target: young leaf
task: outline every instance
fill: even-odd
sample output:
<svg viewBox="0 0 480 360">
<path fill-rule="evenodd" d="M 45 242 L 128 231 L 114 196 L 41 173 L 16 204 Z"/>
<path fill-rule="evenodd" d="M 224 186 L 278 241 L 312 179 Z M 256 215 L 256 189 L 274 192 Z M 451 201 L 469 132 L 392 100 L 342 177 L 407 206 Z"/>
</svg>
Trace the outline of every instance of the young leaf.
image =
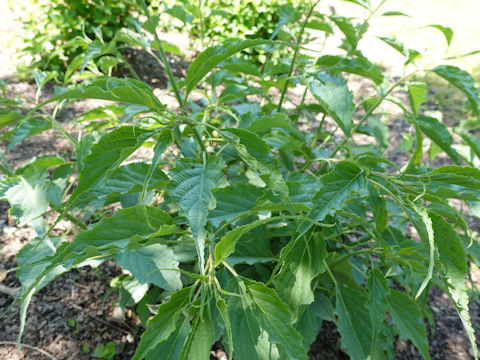
<svg viewBox="0 0 480 360">
<path fill-rule="evenodd" d="M 158 312 L 147 324 L 146 331 L 142 334 L 140 342 L 132 359 L 133 360 L 141 360 L 160 343 L 168 339 L 171 334 L 175 331 L 175 326 L 181 313 L 189 303 L 191 288 L 187 287 L 173 294 L 168 302 L 164 303 L 159 307 Z"/>
<path fill-rule="evenodd" d="M 412 82 L 407 85 L 410 100 L 410 104 L 413 112 L 417 116 L 419 109 L 422 104 L 428 101 L 428 85 L 424 83 L 416 82 Z"/>
<path fill-rule="evenodd" d="M 100 139 L 91 149 L 89 154 L 82 160 L 83 166 L 80 172 L 77 187 L 70 197 L 69 202 L 73 203 L 78 197 L 95 188 L 100 181 L 106 179 L 119 165 L 151 136 L 153 132 L 130 126 L 123 126 L 105 134 Z"/>
<path fill-rule="evenodd" d="M 478 351 L 475 338 L 474 331 L 470 317 L 468 306 L 469 301 L 468 290 L 465 279 L 468 270 L 465 249 L 454 228 L 434 212 L 429 212 L 435 236 L 435 241 L 438 249 L 439 259 L 439 266 L 445 274 L 448 292 L 456 307 L 472 347 L 475 357 L 478 357 Z"/>
<path fill-rule="evenodd" d="M 121 79 L 113 77 L 97 77 L 92 81 L 74 88 L 52 97 L 38 106 L 43 106 L 51 102 L 69 99 L 98 99 L 114 101 L 147 106 L 150 110 L 162 112 L 165 107 L 157 98 L 153 93 L 153 90 L 145 83 L 130 78 Z"/>
<path fill-rule="evenodd" d="M 401 338 L 411 340 L 425 359 L 430 359 L 428 348 L 428 342 L 426 330 L 423 321 L 423 317 L 417 304 L 407 295 L 397 290 L 391 290 L 390 294 L 387 298 L 388 310 L 392 318 L 392 321 L 399 330 Z"/>
<path fill-rule="evenodd" d="M 462 163 L 460 155 L 452 148 L 453 142 L 453 138 L 445 125 L 436 119 L 431 117 L 421 116 L 416 119 L 417 123 L 420 127 L 423 133 L 433 140 L 432 141 L 440 147 L 457 165 L 461 165 Z"/>
<path fill-rule="evenodd" d="M 433 25 L 428 25 L 428 27 L 434 28 L 442 32 L 446 40 L 447 44 L 449 47 L 454 34 L 454 31 L 449 27 L 444 26 L 436 24 L 431 24 Z"/>
<path fill-rule="evenodd" d="M 372 333 L 370 320 L 367 309 L 365 306 L 366 300 L 366 296 L 358 290 L 342 286 L 336 286 L 336 303 L 335 312 L 338 317 L 337 322 L 337 326 L 341 336 L 342 345 L 347 349 L 348 353 L 353 360 L 366 360 L 370 352 L 371 342 L 371 335 Z"/>
<path fill-rule="evenodd" d="M 182 288 L 182 283 L 180 279 L 179 263 L 172 249 L 165 245 L 161 244 L 151 244 L 153 245 L 144 246 L 137 249 L 126 249 L 114 256 L 115 263 L 121 266 L 137 278 L 140 283 L 152 283 L 166 290 L 173 292 L 177 291 Z"/>
<path fill-rule="evenodd" d="M 480 116 L 480 99 L 475 84 L 473 77 L 467 72 L 455 66 L 449 65 L 442 65 L 435 67 L 432 71 L 449 82 L 451 84 L 456 87 L 464 93 L 467 97 L 471 105 L 472 109 L 476 114 L 478 116 Z"/>
<path fill-rule="evenodd" d="M 205 75 L 220 63 L 238 52 L 250 47 L 269 44 L 270 46 L 276 42 L 270 40 L 256 39 L 249 39 L 247 40 L 242 40 L 228 41 L 222 45 L 218 45 L 208 48 L 198 55 L 188 68 L 186 76 L 186 93 L 185 98 L 187 98 L 190 93 Z"/>
<path fill-rule="evenodd" d="M 169 173 L 171 177 L 170 193 L 172 197 L 179 205 L 183 213 L 191 227 L 196 246 L 200 266 L 203 272 L 205 240 L 205 228 L 207 221 L 207 215 L 209 211 L 215 207 L 215 200 L 212 194 L 212 190 L 224 184 L 225 180 L 222 174 L 225 164 L 219 157 L 211 156 L 205 163 L 192 159 L 180 159 L 177 163 L 175 168 L 171 169 Z"/>
<path fill-rule="evenodd" d="M 327 73 L 322 73 L 315 78 L 309 81 L 308 85 L 312 94 L 329 115 L 335 120 L 346 136 L 350 136 L 353 123 L 352 117 L 355 109 L 352 93 L 349 91 L 347 83 L 345 79 L 339 75 L 331 75 Z"/>
<path fill-rule="evenodd" d="M 287 246 L 284 250 L 288 248 L 289 251 L 284 260 L 284 264 L 280 272 L 276 277 L 274 281 L 275 285 L 283 299 L 285 300 L 296 321 L 298 309 L 303 305 L 308 305 L 314 301 L 314 295 L 311 288 L 311 283 L 314 278 L 325 271 L 324 261 L 327 255 L 325 239 L 317 235 L 313 235 L 309 240 L 304 237 L 297 238 L 291 247 Z"/>
<path fill-rule="evenodd" d="M 362 56 L 354 57 L 343 57 L 339 56 L 325 55 L 318 59 L 316 64 L 320 66 L 326 66 L 330 72 L 345 72 L 355 74 L 369 78 L 379 85 L 383 82 L 384 77 L 380 68 L 370 62 L 367 58 Z"/>
</svg>

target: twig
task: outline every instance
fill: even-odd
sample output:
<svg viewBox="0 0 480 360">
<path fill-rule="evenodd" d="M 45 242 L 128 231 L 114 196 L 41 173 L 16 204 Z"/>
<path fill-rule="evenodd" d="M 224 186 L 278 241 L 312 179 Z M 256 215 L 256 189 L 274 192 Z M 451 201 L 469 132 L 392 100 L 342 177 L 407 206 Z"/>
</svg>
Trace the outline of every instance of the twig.
<svg viewBox="0 0 480 360">
<path fill-rule="evenodd" d="M 20 289 L 19 287 L 15 288 L 7 286 L 0 284 L 0 293 L 1 293 L 14 297 L 16 297 Z"/>
<path fill-rule="evenodd" d="M 20 345 L 29 349 L 35 350 L 41 353 L 50 359 L 54 360 L 58 360 L 58 359 L 46 351 L 41 349 L 37 347 L 26 344 L 20 343 Z M 10 345 L 14 346 L 19 345 L 15 342 L 11 341 L 0 341 L 0 345 Z"/>
</svg>

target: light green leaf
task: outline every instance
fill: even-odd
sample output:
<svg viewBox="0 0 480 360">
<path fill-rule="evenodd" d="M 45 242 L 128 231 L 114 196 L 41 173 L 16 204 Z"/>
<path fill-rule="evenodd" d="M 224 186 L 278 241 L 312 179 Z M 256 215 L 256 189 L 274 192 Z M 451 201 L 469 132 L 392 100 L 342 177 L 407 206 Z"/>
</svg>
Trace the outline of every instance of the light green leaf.
<svg viewBox="0 0 480 360">
<path fill-rule="evenodd" d="M 5 111 L 0 111 L 0 128 L 3 128 L 9 125 L 11 125 L 17 122 L 25 117 L 26 116 L 18 112 L 10 110 L 3 110 Z"/>
<path fill-rule="evenodd" d="M 107 133 L 100 138 L 98 142 L 91 147 L 90 152 L 82 161 L 83 165 L 79 175 L 78 184 L 76 188 L 69 199 L 69 203 L 73 203 L 79 197 L 85 193 L 94 189 L 98 183 L 107 178 L 119 165 L 151 136 L 153 132 L 130 126 L 123 126 Z"/>
<path fill-rule="evenodd" d="M 176 329 L 177 320 L 182 312 L 189 303 L 190 298 L 191 288 L 185 288 L 171 295 L 170 300 L 159 307 L 158 312 L 147 324 L 146 330 L 142 335 L 138 346 L 132 360 L 141 360 L 152 350 L 156 348 L 156 346 L 166 340 L 170 342 L 170 336 Z"/>
<path fill-rule="evenodd" d="M 220 68 L 225 69 L 229 71 L 237 73 L 238 72 L 255 76 L 262 76 L 257 66 L 246 59 L 238 57 L 233 57 L 235 58 L 230 58 L 224 61 L 217 66 Z"/>
<path fill-rule="evenodd" d="M 441 182 L 449 184 L 462 186 L 476 190 L 480 190 L 480 170 L 475 168 L 464 167 L 447 165 L 439 168 L 427 174 L 428 178 L 432 180 L 437 182 Z"/>
<path fill-rule="evenodd" d="M 385 313 L 387 305 L 386 303 L 386 299 L 390 292 L 385 278 L 381 272 L 377 269 L 372 269 L 370 272 L 367 283 L 367 287 L 369 294 L 368 299 L 366 304 L 370 314 L 370 319 L 372 326 L 372 342 L 370 351 L 371 357 L 374 354 L 378 337 L 385 318 Z"/>
<path fill-rule="evenodd" d="M 191 227 L 193 236 L 195 241 L 201 269 L 203 269 L 204 259 L 205 237 L 205 228 L 207 221 L 208 212 L 215 207 L 215 198 L 213 197 L 212 190 L 223 185 L 225 182 L 222 172 L 225 166 L 224 162 L 219 158 L 214 156 L 210 156 L 205 164 L 194 159 L 180 159 L 177 163 L 175 168 L 171 169 L 169 173 L 171 177 L 170 193 L 172 197 L 179 205 L 183 213 Z"/>
<path fill-rule="evenodd" d="M 249 131 L 242 129 L 227 129 L 220 132 L 228 141 L 245 163 L 254 171 L 255 171 L 273 192 L 285 198 L 288 196 L 288 187 L 284 179 L 279 167 L 278 161 L 271 152 L 267 144 L 257 135 Z"/>
<path fill-rule="evenodd" d="M 464 93 L 467 97 L 471 105 L 472 109 L 478 117 L 480 114 L 479 110 L 480 104 L 480 100 L 479 96 L 478 91 L 475 86 L 474 78 L 467 72 L 455 66 L 449 65 L 442 65 L 435 67 L 432 71 L 449 82 L 451 84 L 456 87 Z"/>
<path fill-rule="evenodd" d="M 453 227 L 441 217 L 433 212 L 429 212 L 435 236 L 435 242 L 438 249 L 439 259 L 438 266 L 442 271 L 446 279 L 448 292 L 455 305 L 466 332 L 469 339 L 476 359 L 478 357 L 478 351 L 474 331 L 469 312 L 469 301 L 468 288 L 466 282 L 466 275 L 468 271 L 467 259 L 464 247 L 457 233 Z"/>
<path fill-rule="evenodd" d="M 15 146 L 27 138 L 41 133 L 52 128 L 51 122 L 41 118 L 29 118 L 21 122 L 20 122 L 14 130 L 10 141 L 7 146 L 5 152 L 9 151 Z"/>
<path fill-rule="evenodd" d="M 279 274 L 275 278 L 274 283 L 280 295 L 289 307 L 291 312 L 294 316 L 295 321 L 297 318 L 297 311 L 304 305 L 308 305 L 314 301 L 314 295 L 311 287 L 311 283 L 314 278 L 325 271 L 324 261 L 327 256 L 326 245 L 325 240 L 316 234 L 308 239 L 304 237 L 297 238 L 292 245 L 284 248 L 283 253 L 287 248 L 289 253 L 285 256 L 284 263 Z"/>
<path fill-rule="evenodd" d="M 269 39 L 274 39 L 277 34 L 282 28 L 285 25 L 291 21 L 297 18 L 298 18 L 298 16 L 291 4 L 287 4 L 280 7 L 277 12 L 278 18 L 279 18 L 278 23 Z"/>
<path fill-rule="evenodd" d="M 415 115 L 417 115 L 420 107 L 422 104 L 428 101 L 428 86 L 426 83 L 418 82 L 412 82 L 407 85 L 410 101 L 410 105 L 412 110 Z"/>
<path fill-rule="evenodd" d="M 166 290 L 173 292 L 177 291 L 182 287 L 182 283 L 180 279 L 179 263 L 172 249 L 165 245 L 161 244 L 151 244 L 153 245 L 144 246 L 137 249 L 126 249 L 114 256 L 115 263 L 121 266 L 137 278 L 140 283 L 152 283 Z"/>
<path fill-rule="evenodd" d="M 362 360 L 367 359 L 370 351 L 371 343 L 371 326 L 369 314 L 365 305 L 366 301 L 366 296 L 358 290 L 341 286 L 336 286 L 336 303 L 335 312 L 338 316 L 337 323 L 338 331 L 340 332 L 342 344 L 347 351 L 352 360 Z"/>
<path fill-rule="evenodd" d="M 406 57 L 410 56 L 409 55 L 409 53 L 408 49 L 405 48 L 404 44 L 395 38 L 391 37 L 377 37 L 381 40 L 393 48 L 401 54 Z"/>
<path fill-rule="evenodd" d="M 34 167 L 38 169 L 47 169 L 59 166 L 68 164 L 72 164 L 72 162 L 68 161 L 57 155 L 45 155 L 43 156 L 36 156 L 30 159 L 27 163 L 23 164 L 15 169 L 15 174 L 20 175 L 26 172 L 30 168 Z"/>
<path fill-rule="evenodd" d="M 383 82 L 384 77 L 380 68 L 372 63 L 365 57 L 360 56 L 356 57 L 347 57 L 328 55 L 318 57 L 317 63 L 316 64 L 320 66 L 326 66 L 330 72 L 345 72 L 359 75 L 364 77 L 369 78 L 379 85 Z"/>
<path fill-rule="evenodd" d="M 208 48 L 198 55 L 189 67 L 186 76 L 186 93 L 185 98 L 187 98 L 190 93 L 204 76 L 219 64 L 236 53 L 250 47 L 269 44 L 270 46 L 276 42 L 270 40 L 256 39 L 249 39 L 247 40 L 242 40 L 228 41 L 222 45 L 218 45 Z"/>
<path fill-rule="evenodd" d="M 414 345 L 416 346 L 423 358 L 430 359 L 428 348 L 428 342 L 426 330 L 423 321 L 423 317 L 418 306 L 408 295 L 396 290 L 391 290 L 390 294 L 387 298 L 388 306 L 388 310 L 392 318 L 392 321 L 399 330 L 401 338 L 411 340 Z"/>
<path fill-rule="evenodd" d="M 456 132 L 462 139 L 470 148 L 473 153 L 480 159 L 480 139 L 479 137 L 469 133 L 463 132 Z"/>
<path fill-rule="evenodd" d="M 349 43 L 353 50 L 355 50 L 357 46 L 359 39 L 358 34 L 357 36 L 357 31 L 350 20 L 350 19 L 341 16 L 333 15 L 329 17 L 337 26 L 345 36 L 348 43 Z"/>
<path fill-rule="evenodd" d="M 389 214 L 386 206 L 386 202 L 384 198 L 380 196 L 379 191 L 373 185 L 369 184 L 369 197 L 368 201 L 373 213 L 374 218 L 378 234 L 380 234 L 384 231 L 387 226 L 388 222 L 388 216 Z"/>
<path fill-rule="evenodd" d="M 426 26 L 429 27 L 434 28 L 442 32 L 446 40 L 447 44 L 449 47 L 454 34 L 454 31 L 449 27 L 448 27 L 441 25 L 435 24 L 434 24 Z"/>
<path fill-rule="evenodd" d="M 216 339 L 215 336 L 214 326 L 211 317 L 209 304 L 205 305 L 203 308 L 203 312 L 199 313 L 192 322 L 192 327 L 185 344 L 179 357 L 179 360 L 210 360 L 210 351 Z"/>
<path fill-rule="evenodd" d="M 60 94 L 53 97 L 38 106 L 42 106 L 53 101 L 59 101 L 69 99 L 97 99 L 121 102 L 146 106 L 153 111 L 163 111 L 165 107 L 157 98 L 153 93 L 153 90 L 145 83 L 132 79 L 127 78 L 121 79 L 113 77 L 97 77 L 90 82 L 68 90 Z"/>
<path fill-rule="evenodd" d="M 452 148 L 453 142 L 453 138 L 445 125 L 433 117 L 421 116 L 416 119 L 417 123 L 420 127 L 423 133 L 426 135 L 446 153 L 447 153 L 449 157 L 459 165 L 463 164 L 462 163 L 460 155 Z"/>
<path fill-rule="evenodd" d="M 331 75 L 326 73 L 322 73 L 315 78 L 309 81 L 308 85 L 312 94 L 329 115 L 332 117 L 342 130 L 346 136 L 350 136 L 353 123 L 352 117 L 355 109 L 352 93 L 349 91 L 347 83 L 345 79 L 339 75 Z"/>
</svg>

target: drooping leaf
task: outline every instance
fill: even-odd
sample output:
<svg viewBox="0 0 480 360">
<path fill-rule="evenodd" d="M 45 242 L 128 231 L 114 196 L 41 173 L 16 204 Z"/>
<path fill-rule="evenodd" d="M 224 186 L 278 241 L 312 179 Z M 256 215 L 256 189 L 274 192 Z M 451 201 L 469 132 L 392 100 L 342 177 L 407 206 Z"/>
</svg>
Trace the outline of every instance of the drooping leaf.
<svg viewBox="0 0 480 360">
<path fill-rule="evenodd" d="M 186 317 L 179 317 L 175 325 L 175 329 L 166 339 L 159 343 L 156 347 L 151 350 L 149 350 L 146 356 L 146 360 L 156 360 L 161 358 L 163 360 L 178 360 L 180 356 L 181 351 L 186 341 L 191 330 L 189 319 Z"/>
<path fill-rule="evenodd" d="M 197 315 L 192 322 L 192 327 L 185 344 L 179 357 L 179 360 L 209 360 L 211 348 L 215 341 L 215 333 L 213 324 L 210 313 L 210 305 L 208 304 L 202 308 L 202 313 Z"/>
<path fill-rule="evenodd" d="M 367 58 L 362 56 L 354 57 L 344 57 L 338 56 L 326 55 L 318 58 L 317 62 L 316 64 L 320 66 L 326 66 L 330 72 L 345 72 L 355 74 L 372 79 L 376 84 L 382 84 L 384 77 L 380 68 L 370 62 Z"/>
<path fill-rule="evenodd" d="M 81 85 L 54 96 L 40 105 L 42 106 L 53 101 L 59 101 L 69 99 L 97 99 L 114 101 L 147 106 L 151 110 L 160 112 L 164 110 L 164 106 L 153 93 L 153 90 L 145 83 L 130 78 L 121 79 L 113 77 L 98 77 L 90 82 Z"/>
<path fill-rule="evenodd" d="M 240 40 L 228 41 L 222 45 L 218 45 L 208 48 L 198 55 L 189 67 L 186 76 L 186 93 L 185 97 L 187 98 L 190 93 L 196 86 L 203 77 L 220 63 L 238 52 L 250 47 L 269 44 L 270 45 L 274 44 L 274 42 L 270 40 L 258 39 L 249 39 L 245 40 Z"/>
<path fill-rule="evenodd" d="M 142 360 L 151 350 L 155 349 L 157 345 L 168 339 L 171 334 L 175 331 L 175 326 L 181 313 L 188 304 L 190 296 L 191 288 L 187 287 L 173 294 L 168 302 L 164 303 L 159 307 L 158 312 L 147 324 L 146 330 L 142 335 L 138 346 L 132 360 Z"/>
<path fill-rule="evenodd" d="M 473 110 L 478 117 L 480 114 L 480 100 L 479 96 L 478 91 L 475 86 L 474 78 L 467 72 L 455 66 L 449 65 L 441 65 L 436 67 L 432 71 L 449 82 L 451 84 L 456 87 L 464 93 L 467 97 Z"/>
<path fill-rule="evenodd" d="M 203 269 L 204 258 L 205 238 L 205 228 L 207 221 L 208 212 L 215 207 L 215 199 L 211 191 L 223 185 L 225 181 L 222 172 L 225 166 L 224 162 L 219 157 L 211 156 L 205 163 L 192 159 L 180 159 L 177 163 L 175 168 L 171 169 L 169 173 L 171 177 L 170 193 L 172 197 L 179 205 L 183 214 L 186 218 L 192 229 L 192 233 L 195 241 L 200 265 Z"/>
<path fill-rule="evenodd" d="M 350 20 L 350 19 L 341 16 L 335 15 L 331 15 L 330 18 L 337 26 L 345 36 L 348 43 L 349 43 L 354 51 L 357 47 L 357 43 L 358 45 L 359 38 L 357 34 L 357 31 Z"/>
<path fill-rule="evenodd" d="M 251 75 L 256 76 L 262 76 L 257 66 L 246 59 L 238 57 L 234 57 L 226 60 L 219 64 L 218 67 L 224 69 L 228 70 L 232 72 L 237 72 Z"/>
<path fill-rule="evenodd" d="M 350 136 L 351 131 L 353 124 L 352 118 L 355 107 L 352 94 L 349 90 L 346 80 L 342 77 L 338 75 L 332 75 L 324 73 L 309 81 L 308 85 L 312 94 L 329 115 L 333 118 L 345 134 L 346 136 Z"/>
<path fill-rule="evenodd" d="M 130 126 L 123 126 L 107 133 L 100 138 L 98 142 L 91 147 L 90 152 L 82 161 L 83 166 L 80 172 L 77 187 L 70 197 L 69 202 L 72 203 L 83 194 L 93 189 L 100 182 L 108 177 L 119 165 L 151 136 L 153 132 Z"/>
<path fill-rule="evenodd" d="M 336 286 L 336 303 L 335 312 L 338 317 L 337 322 L 337 326 L 341 336 L 342 345 L 346 348 L 351 359 L 356 360 L 367 359 L 370 352 L 371 342 L 371 324 L 369 315 L 365 304 L 367 299 L 365 295 L 361 292 L 348 287 L 340 286 Z"/>
<path fill-rule="evenodd" d="M 5 152 L 9 151 L 15 146 L 27 138 L 41 133 L 52 128 L 51 122 L 41 118 L 28 118 L 21 122 L 14 130 L 10 141 L 8 144 Z"/>
<path fill-rule="evenodd" d="M 268 146 L 262 139 L 252 132 L 242 129 L 227 129 L 220 132 L 228 141 L 245 163 L 254 171 L 255 171 L 273 192 L 285 198 L 288 194 L 288 187 L 280 170 L 279 165 L 277 160 L 270 151 Z"/>
<path fill-rule="evenodd" d="M 431 24 L 433 25 L 428 25 L 428 27 L 434 28 L 440 31 L 441 31 L 444 36 L 447 43 L 447 47 L 448 45 L 449 47 L 454 34 L 454 32 L 450 27 L 446 27 L 446 26 L 435 24 Z"/>
<path fill-rule="evenodd" d="M 367 287 L 369 294 L 366 305 L 369 310 L 372 327 L 372 343 L 370 352 L 371 356 L 375 350 L 378 336 L 385 318 L 385 314 L 387 306 L 386 299 L 390 292 L 385 278 L 381 272 L 377 269 L 372 269 L 370 272 L 367 283 Z"/>
<path fill-rule="evenodd" d="M 182 283 L 180 279 L 179 263 L 172 249 L 165 245 L 161 244 L 151 244 L 153 245 L 144 246 L 137 249 L 126 249 L 118 253 L 114 257 L 115 263 L 121 266 L 137 278 L 140 283 L 152 283 L 166 290 L 173 292 L 177 291 L 182 287 Z"/>
<path fill-rule="evenodd" d="M 397 290 L 391 290 L 391 294 L 387 296 L 388 310 L 392 318 L 392 321 L 399 330 L 401 338 L 411 340 L 425 359 L 430 359 L 428 348 L 428 342 L 426 330 L 423 321 L 423 317 L 417 304 L 407 295 Z"/>
<path fill-rule="evenodd" d="M 480 170 L 475 168 L 464 167 L 448 165 L 447 166 L 443 166 L 428 173 L 428 177 L 432 180 L 435 181 L 449 184 L 462 186 L 476 190 L 480 190 Z"/>
<path fill-rule="evenodd" d="M 463 164 L 462 163 L 460 155 L 452 148 L 453 142 L 453 138 L 445 125 L 433 117 L 421 116 L 416 119 L 417 123 L 420 127 L 423 133 L 427 135 L 430 139 L 449 155 L 449 157 L 459 165 Z"/>
<path fill-rule="evenodd" d="M 418 114 L 419 109 L 422 104 L 428 101 L 428 85 L 424 83 L 420 82 L 412 82 L 407 85 L 410 100 L 410 104 L 413 112 L 415 115 Z"/>
<path fill-rule="evenodd" d="M 5 111 L 0 111 L 0 129 L 13 124 L 17 122 L 25 117 L 24 115 L 18 112 L 10 110 L 3 110 Z"/>
<path fill-rule="evenodd" d="M 284 260 L 284 264 L 280 272 L 276 277 L 274 281 L 275 285 L 278 290 L 280 295 L 289 307 L 296 321 L 297 316 L 296 312 L 300 309 L 302 305 L 308 305 L 314 301 L 314 295 L 311 287 L 311 283 L 314 278 L 325 271 L 324 261 L 327 255 L 325 240 L 319 236 L 315 235 L 308 239 L 301 237 L 295 240 L 291 248 L 286 247 L 289 251 Z"/>
<path fill-rule="evenodd" d="M 408 57 L 409 53 L 408 49 L 405 48 L 404 44 L 395 38 L 391 37 L 377 37 L 381 40 L 390 46 L 401 54 L 406 57 Z"/>
<path fill-rule="evenodd" d="M 293 5 L 288 4 L 280 7 L 277 12 L 279 20 L 271 36 L 270 35 L 270 39 L 274 39 L 279 31 L 281 30 L 283 26 L 284 26 L 291 21 L 297 18 L 298 18 L 297 14 L 292 6 Z"/>
<path fill-rule="evenodd" d="M 380 196 L 379 192 L 376 188 L 369 184 L 369 204 L 372 210 L 378 234 L 380 234 L 384 231 L 387 226 L 388 222 L 388 213 L 386 205 L 386 202 L 384 198 Z"/>
</svg>

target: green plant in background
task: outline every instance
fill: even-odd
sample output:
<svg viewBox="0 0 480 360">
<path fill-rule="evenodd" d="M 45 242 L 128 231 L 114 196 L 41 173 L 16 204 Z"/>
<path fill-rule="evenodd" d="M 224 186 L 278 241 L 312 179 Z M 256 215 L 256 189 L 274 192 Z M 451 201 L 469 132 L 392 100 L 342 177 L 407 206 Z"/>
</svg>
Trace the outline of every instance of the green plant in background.
<svg viewBox="0 0 480 360">
<path fill-rule="evenodd" d="M 92 354 L 94 358 L 107 359 L 113 359 L 115 355 L 115 343 L 113 342 L 109 342 L 106 344 L 100 344 L 94 349 L 93 354 Z"/>
<path fill-rule="evenodd" d="M 471 206 L 480 200 L 480 144 L 470 127 L 451 128 L 423 110 L 428 97 L 428 85 L 417 76 L 425 71 L 444 79 L 464 94 L 478 122 L 480 99 L 471 75 L 441 58 L 437 64 L 422 64 L 421 54 L 392 39 L 382 38 L 405 58 L 405 76 L 393 80 L 357 48 L 383 1 L 371 7 L 367 1 L 349 1 L 369 10 L 367 20 L 353 20 L 337 14 L 317 12 L 317 3 L 308 3 L 308 9 L 274 25 L 279 31 L 290 22 L 298 21 L 295 41 L 260 39 L 230 40 L 202 51 L 191 64 L 183 82 L 174 77 L 166 55 L 168 46 L 157 37 L 158 14 L 151 14 L 145 2 L 140 3 L 146 19 L 129 39 L 148 50 L 154 42 L 179 106 L 169 111 L 145 83 L 128 78 L 96 77 L 61 92 L 44 103 L 31 106 L 6 98 L 1 102 L 0 124 L 15 126 L 5 137 L 11 140 L 6 152 L 28 137 L 52 128 L 70 140 L 74 150 L 70 161 L 54 156 L 39 157 L 14 170 L 3 155 L 1 169 L 5 175 L 0 187 L 0 197 L 8 201 L 19 225 L 30 225 L 39 235 L 18 253 L 16 273 L 23 286 L 20 297 L 21 335 L 31 297 L 57 276 L 79 266 L 96 265 L 110 258 L 127 272 L 112 282 L 120 289 L 122 306 L 134 306 L 145 328 L 133 359 L 208 359 L 214 342 L 224 347 L 230 359 L 307 359 L 307 352 L 323 321 L 335 321 L 344 347 L 352 359 L 393 359 L 395 336 L 411 340 L 425 360 L 429 358 L 428 339 L 424 318 L 434 327 L 433 316 L 425 302 L 432 284 L 447 294 L 457 309 L 477 359 L 477 347 L 468 308 L 468 261 L 480 265 L 480 245 L 468 226 L 463 212 L 451 199 Z M 394 163 L 389 145 L 388 113 L 379 107 L 385 103 L 395 104 L 413 137 L 403 145 L 410 158 L 402 163 Z M 71 101 L 88 98 L 114 101 L 76 118 L 79 136 L 73 139 L 55 120 L 55 113 Z M 341 34 L 343 53 L 308 55 L 309 29 Z M 259 67 L 240 55 L 243 50 L 256 48 L 268 53 L 281 51 L 286 46 L 292 47 L 292 55 Z M 49 233 L 63 217 L 73 222 L 76 235 L 72 242 Z M 427 143 L 437 148 L 428 155 L 448 157 L 452 165 L 433 168 L 423 160 Z M 355 98 L 346 79 L 361 76 L 373 91 Z M 119 204 L 112 215 L 91 224 L 85 214 L 100 212 L 110 204 Z M 152 161 L 125 161 L 141 146 L 152 148 Z M 54 224 L 47 224 L 44 216 L 51 208 L 59 214 Z M 296 98 L 288 90 L 294 86 L 303 89 L 303 96 Z M 54 114 L 42 110 L 44 104 L 56 102 Z M 358 144 L 358 134 L 369 137 L 371 144 Z M 452 29 L 439 28 L 450 43 Z M 407 101 L 396 95 L 404 88 Z M 202 98 L 197 102 L 190 99 L 193 92 Z"/>
</svg>

